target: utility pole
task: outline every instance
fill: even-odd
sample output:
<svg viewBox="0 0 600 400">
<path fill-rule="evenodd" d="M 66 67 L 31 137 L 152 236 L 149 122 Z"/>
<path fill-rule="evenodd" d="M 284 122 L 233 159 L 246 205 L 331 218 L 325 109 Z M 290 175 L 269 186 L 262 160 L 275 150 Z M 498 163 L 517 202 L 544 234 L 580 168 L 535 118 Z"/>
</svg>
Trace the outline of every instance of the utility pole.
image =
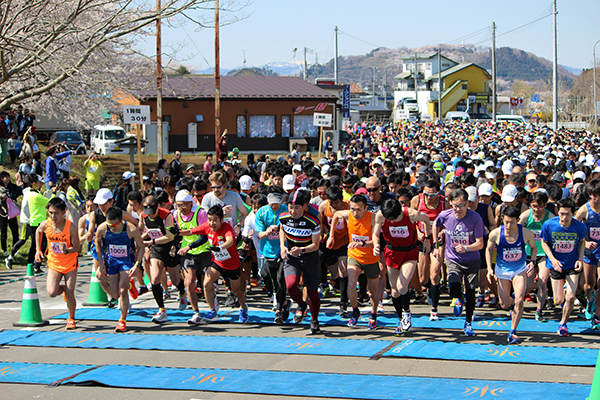
<svg viewBox="0 0 600 400">
<path fill-rule="evenodd" d="M 217 157 L 217 163 L 219 158 L 217 153 L 221 134 L 220 117 L 220 52 L 219 29 L 219 0 L 215 0 L 215 154 Z"/>
<path fill-rule="evenodd" d="M 414 76 L 415 94 L 415 99 L 417 103 L 417 107 L 418 105 L 418 95 L 417 90 L 418 92 L 417 79 L 417 53 L 415 53 L 414 58 L 414 72 L 413 70 Z"/>
<path fill-rule="evenodd" d="M 442 70 L 441 65 L 441 49 L 438 48 L 437 53 L 438 51 L 438 119 L 441 123 L 443 114 L 442 113 L 442 79 L 441 74 Z"/>
<path fill-rule="evenodd" d="M 556 0 L 553 0 L 553 59 L 553 128 L 556 132 L 558 125 L 558 96 L 557 73 L 557 5 Z"/>
<path fill-rule="evenodd" d="M 598 119 L 598 115 L 596 84 L 596 63 L 595 48 L 596 46 L 600 41 L 599 39 L 598 41 L 596 41 L 593 47 L 593 99 L 594 121 L 594 126 L 597 132 L 598 125 L 597 124 Z"/>
<path fill-rule="evenodd" d="M 319 66 L 318 59 L 318 53 L 315 53 L 315 79 L 318 78 L 318 69 L 319 71 L 318 64 Z"/>
<path fill-rule="evenodd" d="M 388 109 L 387 108 L 387 93 L 386 89 L 387 83 L 387 67 L 384 67 L 384 73 L 383 90 L 384 108 Z"/>
<path fill-rule="evenodd" d="M 492 85 L 492 122 L 496 122 L 497 99 L 496 90 L 497 86 L 496 63 L 496 25 L 494 21 L 492 24 Z"/>
<path fill-rule="evenodd" d="M 372 91 L 372 106 L 375 106 L 375 83 L 376 67 L 372 67 L 373 69 L 373 74 Z"/>
<path fill-rule="evenodd" d="M 306 60 L 307 49 L 308 48 L 304 47 L 304 80 L 307 81 L 308 74 L 307 73 L 307 58 Z"/>
<path fill-rule="evenodd" d="M 157 104 L 156 102 L 157 110 L 157 156 L 158 160 L 163 159 L 163 150 L 162 146 L 163 142 L 162 121 L 162 61 L 161 30 L 161 21 L 160 17 L 161 13 L 161 0 L 157 0 L 157 12 L 159 16 L 157 20 L 156 33 L 157 63 Z"/>
<path fill-rule="evenodd" d="M 335 32 L 335 48 L 334 69 L 334 82 L 336 86 L 338 83 L 338 28 L 336 25 L 334 30 Z"/>
</svg>

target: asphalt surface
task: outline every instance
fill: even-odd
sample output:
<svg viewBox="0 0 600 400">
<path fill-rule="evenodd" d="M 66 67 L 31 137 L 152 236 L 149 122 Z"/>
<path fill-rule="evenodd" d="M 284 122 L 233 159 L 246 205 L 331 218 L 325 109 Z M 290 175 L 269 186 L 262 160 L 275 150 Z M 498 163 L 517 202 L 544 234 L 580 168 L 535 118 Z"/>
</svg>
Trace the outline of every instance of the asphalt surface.
<svg viewBox="0 0 600 400">
<path fill-rule="evenodd" d="M 560 365 L 560 360 L 556 360 L 556 365 L 541 365 L 396 358 L 341 357 L 282 354 L 264 354 L 212 352 L 161 351 L 1 346 L 0 361 L 70 364 L 124 364 L 152 366 L 200 368 L 227 368 L 278 371 L 299 371 L 331 373 L 497 380 L 508 381 L 549 382 L 591 384 L 594 372 L 594 367 L 569 367 Z M 50 388 L 43 385 L 23 384 L 0 384 L 0 399 L 28 399 L 59 398 L 63 400 L 119 398 L 152 400 L 177 399 L 253 399 L 278 398 L 282 396 L 198 391 L 147 390 L 90 386 L 62 386 Z M 128 322 L 128 333 L 195 335 L 208 334 L 212 335 L 305 338 L 309 330 L 308 325 L 296 326 L 292 325 L 220 324 L 192 327 L 177 323 L 167 323 L 159 326 L 149 322 Z M 12 271 L 4 269 L 0 272 L 0 329 L 15 329 L 12 324 L 19 320 L 24 282 L 2 283 L 25 275 L 25 267 L 16 267 Z M 477 331 L 477 337 L 466 338 L 461 331 L 454 330 L 413 328 L 406 338 L 475 343 L 505 345 L 507 331 Z M 518 332 L 523 344 L 534 346 L 561 346 L 599 349 L 600 345 L 595 335 L 580 335 L 561 337 L 555 334 L 537 334 Z M 402 340 L 395 337 L 393 328 L 381 328 L 373 332 L 341 326 L 325 326 L 322 337 L 362 340 Z M 54 299 L 47 297 L 45 276 L 36 278 L 43 318 L 49 319 L 66 311 L 66 305 L 60 296 Z M 116 321 L 78 321 L 78 332 L 113 333 Z M 91 265 L 80 268 L 76 291 L 79 308 L 87 299 Z M 266 295 L 260 288 L 254 288 L 249 298 L 250 311 L 269 307 Z M 149 292 L 133 302 L 133 308 L 152 308 L 156 305 Z M 508 316 L 505 311 L 491 309 L 487 307 L 476 310 L 479 316 Z M 334 312 L 337 308 L 338 298 L 323 298 L 322 311 Z M 64 320 L 51 320 L 51 324 L 34 330 L 64 331 Z M 442 295 L 440 317 L 451 314 L 448 295 Z M 428 315 L 429 305 L 411 305 L 412 315 Z M 526 303 L 526 318 L 533 318 L 535 303 Z M 318 393 L 299 393 L 300 398 L 321 398 Z M 549 316 L 551 326 L 557 326 L 558 312 Z M 167 301 L 166 308 L 177 308 L 177 299 Z M 385 304 L 386 314 L 393 314 L 392 304 Z M 200 300 L 201 311 L 207 311 L 206 302 Z M 233 310 L 221 305 L 221 313 Z M 222 291 L 219 297 L 222 305 L 225 298 Z M 400 397 L 411 397 L 409 390 Z M 89 262 L 87 257 L 82 257 L 81 263 Z"/>
</svg>

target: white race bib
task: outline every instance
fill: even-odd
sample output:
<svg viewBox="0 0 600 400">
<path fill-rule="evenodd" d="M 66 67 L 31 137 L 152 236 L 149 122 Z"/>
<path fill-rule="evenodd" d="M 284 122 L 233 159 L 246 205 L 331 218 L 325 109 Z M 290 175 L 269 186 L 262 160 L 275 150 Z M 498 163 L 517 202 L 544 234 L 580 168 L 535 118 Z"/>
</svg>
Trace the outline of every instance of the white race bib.
<svg viewBox="0 0 600 400">
<path fill-rule="evenodd" d="M 408 226 L 399 226 L 393 227 L 395 226 L 390 226 L 389 228 L 390 234 L 392 237 L 397 238 L 408 238 L 409 236 L 409 231 Z"/>
<path fill-rule="evenodd" d="M 561 253 L 568 253 L 572 252 L 575 247 L 575 241 L 571 240 L 557 240 L 555 243 L 554 248 L 556 252 Z"/>
<path fill-rule="evenodd" d="M 112 257 L 119 258 L 123 258 L 127 257 L 127 253 L 128 247 L 127 245 L 121 245 L 109 244 L 109 255 Z"/>
<path fill-rule="evenodd" d="M 363 236 L 357 235 L 352 234 L 352 241 L 355 242 L 361 242 L 363 241 L 367 242 L 371 239 L 367 236 Z"/>
<path fill-rule="evenodd" d="M 534 236 L 534 240 L 537 241 L 541 241 L 541 230 L 531 230 Z"/>
<path fill-rule="evenodd" d="M 600 227 L 591 227 L 590 230 L 590 238 L 593 240 L 600 240 Z"/>
<path fill-rule="evenodd" d="M 234 226 L 233 219 L 232 217 L 225 217 L 224 220 L 224 222 L 228 223 L 232 228 Z"/>
<path fill-rule="evenodd" d="M 279 240 L 280 236 L 279 231 L 278 229 L 277 231 L 272 233 L 267 236 L 268 240 Z"/>
<path fill-rule="evenodd" d="M 96 173 L 98 169 L 98 167 L 96 166 L 93 166 L 89 167 L 89 172 L 92 173 Z"/>
<path fill-rule="evenodd" d="M 51 250 L 54 254 L 63 254 L 63 253 L 60 247 L 60 243 L 56 242 L 50 242 L 50 246 Z"/>
<path fill-rule="evenodd" d="M 503 260 L 507 262 L 514 262 L 520 260 L 522 257 L 522 251 L 519 247 L 514 249 L 504 249 L 503 254 Z"/>
<path fill-rule="evenodd" d="M 212 253 L 217 261 L 222 261 L 220 262 L 227 260 L 231 258 L 231 255 L 230 255 L 228 250 L 226 249 L 223 250 L 219 252 L 214 252 Z M 219 244 L 219 246 L 223 245 L 225 243 L 220 241 Z"/>
<path fill-rule="evenodd" d="M 338 230 L 342 230 L 345 228 L 344 223 L 344 219 L 340 218 L 337 223 L 335 229 Z M 331 227 L 332 219 L 331 217 L 330 217 L 328 217 L 328 222 Z"/>
<path fill-rule="evenodd" d="M 163 237 L 163 234 L 161 230 L 157 228 L 152 228 L 154 229 L 148 229 L 147 232 L 150 239 L 157 239 Z"/>
</svg>

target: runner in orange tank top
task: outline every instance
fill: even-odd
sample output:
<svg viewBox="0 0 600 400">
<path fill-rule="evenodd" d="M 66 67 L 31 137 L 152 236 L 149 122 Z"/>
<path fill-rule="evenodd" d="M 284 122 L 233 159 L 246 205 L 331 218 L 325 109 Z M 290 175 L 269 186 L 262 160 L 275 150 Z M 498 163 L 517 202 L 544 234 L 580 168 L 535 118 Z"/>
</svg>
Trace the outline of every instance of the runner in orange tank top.
<svg viewBox="0 0 600 400">
<path fill-rule="evenodd" d="M 62 294 L 66 301 L 69 313 L 66 329 L 76 329 L 74 318 L 76 306 L 74 291 L 77 276 L 79 240 L 77 228 L 71 221 L 65 219 L 66 204 L 59 198 L 51 198 L 46 207 L 49 218 L 41 223 L 36 232 L 37 236 L 35 262 L 41 262 L 44 255 L 41 249 L 42 238 L 45 233 L 48 242 L 47 257 L 48 270 L 47 281 L 47 290 L 50 297 L 55 297 Z M 59 284 L 64 276 L 65 284 Z"/>
<path fill-rule="evenodd" d="M 360 317 L 360 312 L 358 308 L 356 286 L 359 275 L 364 272 L 368 279 L 368 288 L 370 293 L 372 310 L 366 330 L 375 330 L 377 326 L 377 309 L 379 300 L 378 285 L 380 271 L 379 262 L 379 257 L 373 254 L 372 232 L 375 221 L 375 215 L 367 210 L 367 198 L 363 195 L 354 195 L 349 202 L 350 210 L 338 211 L 334 215 L 330 226 L 336 226 L 341 219 L 346 220 L 350 242 L 348 246 L 348 277 L 349 297 L 353 310 L 348 326 L 355 327 Z M 327 248 L 333 248 L 334 242 L 334 237 L 330 236 L 327 242 Z"/>
</svg>

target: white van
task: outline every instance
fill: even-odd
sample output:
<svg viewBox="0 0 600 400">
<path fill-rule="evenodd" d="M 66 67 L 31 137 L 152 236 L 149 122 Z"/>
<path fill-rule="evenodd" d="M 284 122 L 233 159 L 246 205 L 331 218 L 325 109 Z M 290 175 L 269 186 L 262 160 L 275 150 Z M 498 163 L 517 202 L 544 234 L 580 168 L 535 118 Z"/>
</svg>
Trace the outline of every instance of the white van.
<svg viewBox="0 0 600 400">
<path fill-rule="evenodd" d="M 90 147 L 98 153 L 102 155 L 111 154 L 123 154 L 124 150 L 115 144 L 115 140 L 125 138 L 126 136 L 125 130 L 121 127 L 113 125 L 95 125 L 90 137 Z"/>
<path fill-rule="evenodd" d="M 521 115 L 497 115 L 496 118 L 496 122 L 504 123 L 504 122 L 512 124 L 524 126 L 528 126 L 529 124 L 525 118 Z"/>
<path fill-rule="evenodd" d="M 448 121 L 459 121 L 470 122 L 470 117 L 468 113 L 463 111 L 448 111 L 445 118 Z"/>
</svg>

